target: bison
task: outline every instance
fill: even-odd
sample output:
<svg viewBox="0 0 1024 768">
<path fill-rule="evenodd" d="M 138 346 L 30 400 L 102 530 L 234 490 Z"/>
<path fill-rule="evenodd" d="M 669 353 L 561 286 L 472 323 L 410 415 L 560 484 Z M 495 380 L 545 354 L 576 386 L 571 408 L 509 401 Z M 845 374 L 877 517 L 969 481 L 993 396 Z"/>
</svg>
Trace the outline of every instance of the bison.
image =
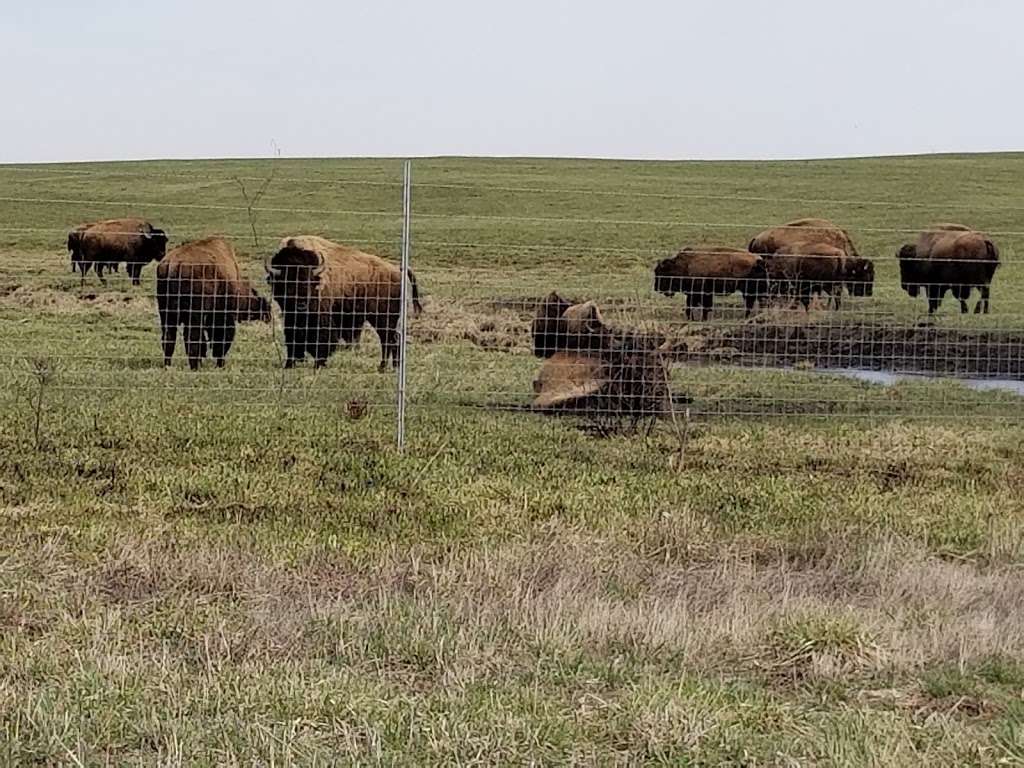
<svg viewBox="0 0 1024 768">
<path fill-rule="evenodd" d="M 654 290 L 670 297 L 677 293 L 686 293 L 686 318 L 691 319 L 699 312 L 702 318 L 707 318 L 713 310 L 713 295 L 726 295 L 739 291 L 743 296 L 746 308 L 745 316 L 749 316 L 755 303 L 766 295 L 768 278 L 764 259 L 759 255 L 737 249 L 725 247 L 702 247 L 697 248 L 685 247 L 674 257 L 664 259 L 657 264 L 654 271 Z"/>
<path fill-rule="evenodd" d="M 605 325 L 597 305 L 592 301 L 574 305 L 556 292 L 552 292 L 539 303 L 531 328 L 534 355 L 541 358 L 549 358 L 557 352 L 566 349 L 581 351 L 599 351 L 607 346 L 610 333 Z"/>
<path fill-rule="evenodd" d="M 838 310 L 847 270 L 847 257 L 842 249 L 824 244 L 794 243 L 780 248 L 766 261 L 768 274 L 774 290 L 803 304 L 805 310 L 809 309 L 812 294 L 826 294 Z"/>
<path fill-rule="evenodd" d="M 104 268 L 117 272 L 120 261 L 125 263 L 133 285 L 140 285 L 142 268 L 151 261 L 160 261 L 165 255 L 167 240 L 165 232 L 140 218 L 121 218 L 81 224 L 68 234 L 67 247 L 71 254 L 72 270 L 79 269 L 83 283 L 90 267 L 95 265 L 97 275 L 104 284 Z"/>
<path fill-rule="evenodd" d="M 805 218 L 763 231 L 748 243 L 749 252 L 763 254 L 769 261 L 775 254 L 787 251 L 792 255 L 801 254 L 809 256 L 819 254 L 830 259 L 836 256 L 838 251 L 842 257 L 841 272 L 832 283 L 832 289 L 826 291 L 837 309 L 840 305 L 843 286 L 853 296 L 872 296 L 875 272 L 873 262 L 859 255 L 849 234 L 829 220 L 816 218 Z M 790 265 L 775 269 L 776 274 L 791 272 Z M 793 287 L 785 284 L 773 288 Z"/>
<path fill-rule="evenodd" d="M 278 250 L 266 265 L 267 278 L 275 301 L 283 312 L 286 353 L 285 367 L 289 369 L 308 355 L 312 357 L 317 368 L 322 367 L 340 343 L 350 344 L 358 340 L 367 321 L 375 329 L 381 344 L 381 371 L 386 370 L 389 357 L 398 366 L 400 359 L 398 324 L 401 305 L 402 274 L 400 269 L 377 256 L 315 236 L 297 236 L 283 239 Z M 416 315 L 422 311 L 415 275 L 409 270 L 413 310 Z"/>
<path fill-rule="evenodd" d="M 905 244 L 898 253 L 901 286 L 912 298 L 916 298 L 923 289 L 928 301 L 929 314 L 934 314 L 948 290 L 959 301 L 961 313 L 968 312 L 967 300 L 973 288 L 977 287 L 981 295 L 973 311 L 989 313 L 991 282 L 1000 263 L 998 248 L 988 236 L 959 224 L 939 224 L 922 233 L 915 244 Z"/>
<path fill-rule="evenodd" d="M 785 246 L 800 242 L 819 243 L 842 249 L 848 256 L 854 257 L 858 255 L 851 238 L 847 232 L 829 220 L 817 218 L 805 218 L 792 221 L 780 226 L 767 229 L 760 233 L 750 240 L 748 247 L 749 252 L 765 255 L 772 255 Z"/>
<path fill-rule="evenodd" d="M 262 320 L 268 323 L 271 319 L 270 301 L 258 294 L 241 274 L 233 246 L 225 238 L 211 237 L 182 245 L 170 251 L 157 268 L 156 294 L 161 327 L 161 338 L 165 366 L 171 365 L 179 324 L 184 327 L 185 347 L 190 369 L 198 370 L 207 353 L 208 342 L 217 367 L 222 367 L 234 340 L 237 322 Z"/>
</svg>

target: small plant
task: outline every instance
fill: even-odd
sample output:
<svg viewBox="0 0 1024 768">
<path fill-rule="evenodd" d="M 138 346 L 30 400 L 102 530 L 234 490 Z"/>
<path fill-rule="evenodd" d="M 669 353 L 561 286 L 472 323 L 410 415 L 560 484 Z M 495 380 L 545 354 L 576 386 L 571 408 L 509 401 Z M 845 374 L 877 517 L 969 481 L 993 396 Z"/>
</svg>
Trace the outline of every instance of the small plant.
<svg viewBox="0 0 1024 768">
<path fill-rule="evenodd" d="M 46 390 L 56 377 L 59 367 L 56 362 L 47 358 L 31 358 L 29 362 L 29 370 L 36 384 L 34 396 L 30 397 L 30 402 L 33 412 L 33 442 L 37 451 L 41 449 L 43 440 L 42 429 L 42 419 Z"/>
<path fill-rule="evenodd" d="M 353 398 L 346 403 L 346 412 L 349 419 L 353 421 L 357 421 L 361 419 L 366 415 L 368 408 L 367 402 L 363 399 Z"/>
</svg>

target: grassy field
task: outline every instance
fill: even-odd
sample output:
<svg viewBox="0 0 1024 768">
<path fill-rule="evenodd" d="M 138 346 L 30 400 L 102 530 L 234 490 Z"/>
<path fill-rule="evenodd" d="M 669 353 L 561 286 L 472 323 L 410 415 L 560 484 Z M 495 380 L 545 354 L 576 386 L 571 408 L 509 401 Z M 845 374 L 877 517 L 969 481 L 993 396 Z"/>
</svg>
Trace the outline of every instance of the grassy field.
<svg viewBox="0 0 1024 768">
<path fill-rule="evenodd" d="M 150 217 L 178 242 L 214 232 L 234 237 L 258 286 L 262 261 L 280 235 L 311 231 L 397 256 L 401 165 L 395 161 L 221 161 L 0 167 L 0 688 L 0 764 L 306 765 L 326 764 L 1024 765 L 1024 501 L 1024 431 L 1020 398 L 939 381 L 875 387 L 809 369 L 732 368 L 725 346 L 673 371 L 673 389 L 692 400 L 693 422 L 632 436 L 594 437 L 583 422 L 488 407 L 527 404 L 537 363 L 528 346 L 529 301 L 553 289 L 602 302 L 613 323 L 673 330 L 699 351 L 713 334 L 743 327 L 733 298 L 711 324 L 682 324 L 681 305 L 650 293 L 650 265 L 687 242 L 742 244 L 761 227 L 804 215 L 825 215 L 846 226 L 879 269 L 876 293 L 833 313 L 754 319 L 763 328 L 791 325 L 799 334 L 874 326 L 954 339 L 1001 338 L 1006 356 L 1020 358 L 1024 154 L 784 163 L 652 163 L 441 159 L 415 162 L 414 264 L 428 301 L 411 329 L 409 446 L 403 455 L 393 448 L 394 379 L 376 373 L 377 341 L 337 354 L 326 370 L 281 372 L 278 327 L 246 326 L 224 371 L 161 369 L 150 267 L 136 290 L 119 274 L 105 287 L 69 273 L 66 230 L 80 221 L 131 213 Z M 959 316 L 948 301 L 934 323 L 899 289 L 893 252 L 923 225 L 951 219 L 993 232 L 1003 255 L 988 317 Z M 254 245 L 237 177 L 252 190 L 272 170 L 276 174 L 257 216 L 261 246 Z"/>
</svg>

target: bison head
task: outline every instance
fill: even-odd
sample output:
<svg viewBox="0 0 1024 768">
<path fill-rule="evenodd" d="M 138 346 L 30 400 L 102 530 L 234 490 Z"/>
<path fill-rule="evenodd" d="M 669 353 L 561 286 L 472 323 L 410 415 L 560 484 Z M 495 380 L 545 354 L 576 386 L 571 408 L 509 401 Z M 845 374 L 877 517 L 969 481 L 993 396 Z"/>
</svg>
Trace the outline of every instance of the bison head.
<svg viewBox="0 0 1024 768">
<path fill-rule="evenodd" d="M 552 292 L 540 302 L 531 326 L 534 354 L 538 357 L 550 357 L 558 348 L 558 343 L 560 320 L 563 314 L 572 304 L 556 292 Z"/>
<path fill-rule="evenodd" d="M 921 290 L 923 281 L 922 276 L 922 262 L 918 257 L 916 247 L 910 243 L 902 246 L 897 255 L 899 263 L 901 287 L 913 298 L 917 297 Z"/>
<path fill-rule="evenodd" d="M 680 291 L 681 285 L 679 273 L 679 258 L 677 256 L 661 260 L 655 267 L 654 272 L 654 290 L 668 297 L 672 297 L 676 293 Z"/>
<path fill-rule="evenodd" d="M 759 297 L 763 297 L 769 294 L 769 284 L 768 261 L 762 257 L 757 259 L 750 271 L 747 279 L 748 289 L 747 293 Z"/>
<path fill-rule="evenodd" d="M 325 265 L 323 254 L 288 245 L 281 248 L 266 265 L 267 278 L 274 300 L 285 314 L 309 312 L 310 303 L 318 298 Z"/>
<path fill-rule="evenodd" d="M 161 261 L 166 253 L 166 247 L 168 240 L 166 233 L 161 229 L 157 228 L 153 228 L 144 236 L 145 246 L 145 252 L 150 261 Z"/>
<path fill-rule="evenodd" d="M 272 319 L 271 305 L 269 300 L 257 293 L 254 289 L 250 288 L 249 295 L 243 303 L 241 308 L 240 319 L 244 321 L 270 323 Z"/>
<path fill-rule="evenodd" d="M 847 287 L 851 295 L 860 297 L 867 296 L 872 296 L 875 273 L 873 262 L 869 259 L 857 256 L 850 259 L 847 265 L 846 276 Z"/>
</svg>

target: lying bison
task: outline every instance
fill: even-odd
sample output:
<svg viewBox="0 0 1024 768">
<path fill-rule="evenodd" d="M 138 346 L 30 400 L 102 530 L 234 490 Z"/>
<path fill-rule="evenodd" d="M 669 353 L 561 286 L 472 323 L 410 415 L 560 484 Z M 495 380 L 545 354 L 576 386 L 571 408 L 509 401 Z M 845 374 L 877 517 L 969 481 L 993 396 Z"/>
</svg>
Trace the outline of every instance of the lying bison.
<svg viewBox="0 0 1024 768">
<path fill-rule="evenodd" d="M 286 353 L 285 367 L 289 368 L 309 354 L 321 368 L 340 343 L 351 344 L 359 339 L 364 325 L 368 323 L 376 330 L 381 346 L 380 371 L 386 370 L 388 358 L 397 367 L 400 359 L 398 324 L 401 302 L 402 275 L 399 268 L 376 256 L 313 235 L 284 238 L 277 252 L 266 265 L 267 277 L 274 299 L 283 312 Z M 422 311 L 415 277 L 410 269 L 409 275 L 414 313 Z"/>
<path fill-rule="evenodd" d="M 560 296 L 557 292 L 553 292 L 539 303 L 531 328 L 534 355 L 541 358 L 549 358 L 558 351 L 568 349 L 579 351 L 598 351 L 607 347 L 609 333 L 597 306 L 593 301 L 578 304 L 574 304 Z"/>
<path fill-rule="evenodd" d="M 898 253 L 901 287 L 914 299 L 923 291 L 927 298 L 930 315 L 938 309 L 946 292 L 950 291 L 959 302 L 961 313 L 968 312 L 967 300 L 973 288 L 979 288 L 980 296 L 974 311 L 989 314 L 990 286 L 995 272 L 999 266 L 999 250 L 991 239 L 984 234 L 959 224 L 939 224 L 922 233 L 915 244 L 905 244 Z"/>
<path fill-rule="evenodd" d="M 704 319 L 712 312 L 714 295 L 726 295 L 739 291 L 743 297 L 748 317 L 755 303 L 767 294 L 768 277 L 764 260 L 761 256 L 741 250 L 725 247 L 702 247 L 696 248 L 686 247 L 674 257 L 662 260 L 655 267 L 654 290 L 670 297 L 677 293 L 686 294 L 686 317 L 691 320 L 699 312 Z"/>
<path fill-rule="evenodd" d="M 105 283 L 103 273 L 105 269 L 117 271 L 119 263 L 124 262 L 133 285 L 141 284 L 141 272 L 145 265 L 152 261 L 159 261 L 164 257 L 167 241 L 164 231 L 139 218 L 123 218 L 81 224 L 68 234 L 67 247 L 71 254 L 72 270 L 79 269 L 83 284 L 89 268 L 95 265 L 97 276 Z"/>
<path fill-rule="evenodd" d="M 817 286 L 829 285 L 831 289 L 824 291 L 839 309 L 843 287 L 853 296 L 872 296 L 875 273 L 873 262 L 859 255 L 848 232 L 826 219 L 806 218 L 792 221 L 781 226 L 768 229 L 755 236 L 748 244 L 748 251 L 764 255 L 770 261 L 775 254 L 802 255 L 810 257 L 819 256 L 823 259 L 821 268 L 809 267 L 805 270 L 811 273 L 812 279 L 820 278 L 823 282 L 813 282 Z M 773 269 L 769 266 L 769 273 L 792 274 L 792 263 Z M 774 291 L 792 291 L 795 285 L 789 281 L 773 285 Z M 834 274 L 830 280 L 828 272 L 833 268 Z M 837 264 L 831 260 L 837 258 L 841 261 Z M 797 290 L 802 302 L 802 294 Z"/>
<path fill-rule="evenodd" d="M 198 370 L 207 353 L 208 343 L 217 366 L 222 368 L 234 340 L 237 321 L 271 321 L 270 302 L 257 294 L 246 278 L 242 277 L 233 246 L 224 238 L 212 237 L 182 245 L 168 253 L 157 268 L 157 302 L 161 325 L 161 336 L 165 366 L 171 365 L 176 343 L 178 326 L 183 325 L 186 353 L 191 370 Z"/>
</svg>

